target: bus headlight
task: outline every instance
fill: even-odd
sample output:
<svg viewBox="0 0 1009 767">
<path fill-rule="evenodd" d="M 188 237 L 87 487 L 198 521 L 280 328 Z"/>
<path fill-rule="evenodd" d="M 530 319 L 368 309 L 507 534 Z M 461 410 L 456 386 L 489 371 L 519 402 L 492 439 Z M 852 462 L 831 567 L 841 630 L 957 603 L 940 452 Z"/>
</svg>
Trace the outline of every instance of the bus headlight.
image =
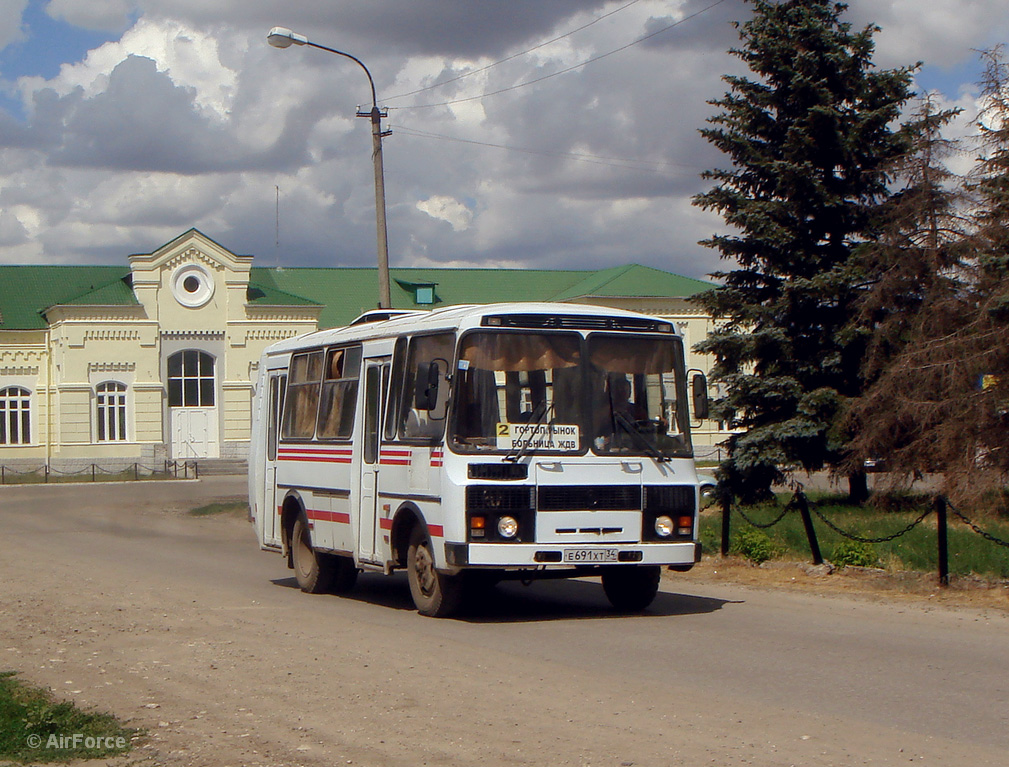
<svg viewBox="0 0 1009 767">
<path fill-rule="evenodd" d="M 499 535 L 503 538 L 509 539 L 513 538 L 517 535 L 519 528 L 518 522 L 514 517 L 508 516 L 501 516 L 498 521 L 497 528 Z"/>
<path fill-rule="evenodd" d="M 659 537 L 666 538 L 670 537 L 674 531 L 674 524 L 672 519 L 666 515 L 661 515 L 656 518 L 654 525 L 655 532 Z"/>
</svg>

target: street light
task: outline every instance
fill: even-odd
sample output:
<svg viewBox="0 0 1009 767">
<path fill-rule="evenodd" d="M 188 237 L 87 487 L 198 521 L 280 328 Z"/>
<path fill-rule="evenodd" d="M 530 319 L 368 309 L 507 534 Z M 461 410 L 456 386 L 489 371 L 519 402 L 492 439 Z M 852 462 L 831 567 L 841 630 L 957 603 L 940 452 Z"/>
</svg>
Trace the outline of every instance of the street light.
<svg viewBox="0 0 1009 767">
<path fill-rule="evenodd" d="M 364 63 L 354 56 L 345 52 L 311 42 L 305 36 L 297 34 L 284 27 L 273 27 L 267 37 L 269 45 L 278 48 L 286 48 L 292 45 L 306 45 L 333 53 L 356 62 L 364 71 L 370 83 L 373 105 L 370 111 L 363 111 L 359 108 L 357 117 L 370 117 L 372 129 L 378 254 L 379 294 L 379 308 L 391 308 L 388 248 L 382 145 L 382 138 L 390 133 L 382 131 L 381 118 L 387 116 L 377 107 L 377 95 L 373 78 Z"/>
</svg>

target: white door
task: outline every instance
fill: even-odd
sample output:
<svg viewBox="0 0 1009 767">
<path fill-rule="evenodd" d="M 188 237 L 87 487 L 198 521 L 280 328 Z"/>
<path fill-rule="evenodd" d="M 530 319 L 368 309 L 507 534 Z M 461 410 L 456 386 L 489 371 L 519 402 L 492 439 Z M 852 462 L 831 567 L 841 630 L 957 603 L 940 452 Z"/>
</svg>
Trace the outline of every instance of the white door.
<svg viewBox="0 0 1009 767">
<path fill-rule="evenodd" d="M 286 387 L 287 375 L 271 375 L 269 381 L 268 400 L 267 446 L 264 497 L 264 537 L 270 544 L 281 545 L 280 515 L 277 507 L 276 476 L 278 449 L 278 439 L 283 398 Z"/>
<path fill-rule="evenodd" d="M 389 357 L 365 359 L 364 376 L 364 414 L 361 474 L 360 524 L 359 541 L 360 559 L 367 561 L 377 561 L 379 557 L 378 537 L 381 531 L 378 521 L 378 495 L 383 413 L 389 374 Z"/>
<path fill-rule="evenodd" d="M 168 357 L 168 373 L 169 427 L 172 457 L 177 460 L 220 457 L 219 423 L 216 388 L 216 360 L 208 353 L 197 350 L 183 350 Z"/>
<path fill-rule="evenodd" d="M 170 408 L 170 426 L 172 434 L 171 446 L 173 459 L 184 460 L 208 458 L 216 458 L 220 455 L 218 431 L 218 416 L 216 408 Z"/>
</svg>

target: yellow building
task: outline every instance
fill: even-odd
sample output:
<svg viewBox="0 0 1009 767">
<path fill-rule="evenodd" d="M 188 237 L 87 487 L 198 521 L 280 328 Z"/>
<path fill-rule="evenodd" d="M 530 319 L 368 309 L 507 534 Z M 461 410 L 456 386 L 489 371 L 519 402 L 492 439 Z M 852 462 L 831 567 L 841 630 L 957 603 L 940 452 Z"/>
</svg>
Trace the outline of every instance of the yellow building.
<svg viewBox="0 0 1009 767">
<path fill-rule="evenodd" d="M 94 463 L 106 467 L 139 464 L 156 469 L 169 459 L 244 458 L 248 449 L 251 398 L 259 354 L 271 342 L 320 328 L 346 324 L 360 313 L 377 305 L 377 280 L 375 268 L 254 268 L 252 256 L 236 255 L 193 228 L 151 253 L 131 255 L 122 266 L 0 266 L 0 465 L 27 468 L 47 465 L 67 471 Z M 394 307 L 429 308 L 438 305 L 500 301 L 539 300 L 608 305 L 670 318 L 685 332 L 688 348 L 709 333 L 711 321 L 685 298 L 711 285 L 639 265 L 596 271 L 446 269 L 392 269 Z M 694 442 L 709 445 L 718 432 L 705 423 Z M 687 366 L 707 371 L 708 361 L 691 353 Z"/>
</svg>

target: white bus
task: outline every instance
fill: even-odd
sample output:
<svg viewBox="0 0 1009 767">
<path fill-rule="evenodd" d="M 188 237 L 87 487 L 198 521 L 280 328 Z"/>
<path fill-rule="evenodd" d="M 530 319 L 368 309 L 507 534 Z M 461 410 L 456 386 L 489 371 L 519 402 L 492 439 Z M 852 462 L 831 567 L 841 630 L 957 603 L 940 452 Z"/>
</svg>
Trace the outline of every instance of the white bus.
<svg viewBox="0 0 1009 767">
<path fill-rule="evenodd" d="M 422 615 L 451 616 L 473 585 L 501 580 L 599 575 L 609 601 L 620 610 L 644 610 L 656 596 L 662 567 L 688 571 L 699 558 L 697 535 L 698 485 L 692 455 L 682 337 L 671 322 L 644 315 L 594 306 L 516 303 L 450 307 L 428 312 L 379 313 L 347 327 L 315 332 L 272 345 L 262 357 L 255 397 L 249 467 L 250 509 L 261 548 L 283 553 L 304 592 L 347 592 L 361 571 L 388 573 L 406 568 L 412 598 Z M 706 385 L 699 373 L 692 387 L 695 419 L 706 415 Z"/>
</svg>

